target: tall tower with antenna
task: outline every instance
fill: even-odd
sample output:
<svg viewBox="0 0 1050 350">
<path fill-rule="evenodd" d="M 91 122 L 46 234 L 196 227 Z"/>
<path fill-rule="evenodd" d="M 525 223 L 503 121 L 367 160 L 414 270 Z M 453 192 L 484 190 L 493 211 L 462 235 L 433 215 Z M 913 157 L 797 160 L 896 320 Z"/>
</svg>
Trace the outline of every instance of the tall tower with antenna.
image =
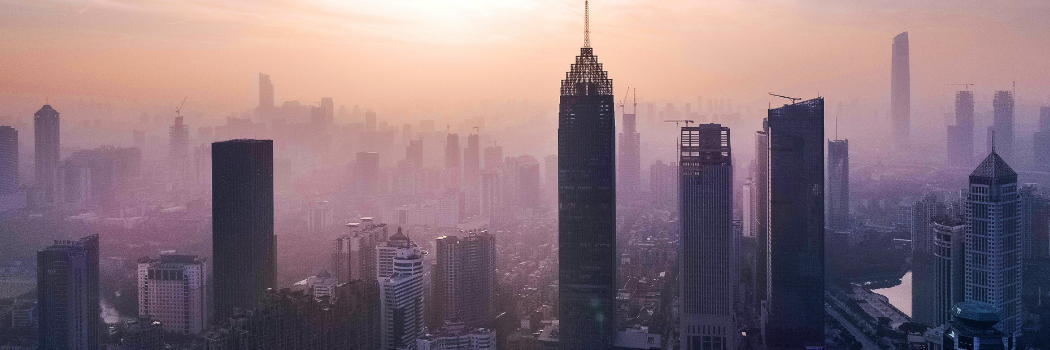
<svg viewBox="0 0 1050 350">
<path fill-rule="evenodd" d="M 612 81 L 593 53 L 589 37 L 589 4 L 585 1 L 585 19 L 584 44 L 561 85 L 560 93 L 558 141 L 559 255 L 560 345 L 562 349 L 612 349 L 615 337 L 616 307 L 616 193 L 615 112 Z"/>
<path fill-rule="evenodd" d="M 624 108 L 622 114 L 622 127 L 619 139 L 619 145 L 618 188 L 621 192 L 621 198 L 628 198 L 639 191 L 640 173 L 640 136 L 637 131 L 636 122 L 636 99 L 631 113 L 629 115 Z M 622 108 L 626 103 L 621 103 Z M 624 102 L 627 99 L 625 94 Z"/>
</svg>

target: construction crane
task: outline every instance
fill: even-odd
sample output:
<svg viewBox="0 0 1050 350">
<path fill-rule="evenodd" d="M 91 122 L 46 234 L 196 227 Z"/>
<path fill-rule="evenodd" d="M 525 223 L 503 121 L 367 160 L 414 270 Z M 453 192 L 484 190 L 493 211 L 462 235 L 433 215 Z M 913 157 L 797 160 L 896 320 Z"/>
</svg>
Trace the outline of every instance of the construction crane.
<svg viewBox="0 0 1050 350">
<path fill-rule="evenodd" d="M 965 91 L 969 91 L 969 88 L 975 84 L 969 83 L 970 84 L 964 83 L 961 84 L 948 84 L 946 85 L 955 86 L 965 86 Z"/>
<path fill-rule="evenodd" d="M 625 96 L 620 105 L 621 111 L 621 115 L 625 114 L 625 103 L 629 93 L 630 93 L 630 87 L 628 87 L 626 93 L 625 91 Z"/>
<path fill-rule="evenodd" d="M 181 117 L 181 111 L 187 98 L 188 97 L 184 97 L 184 98 L 178 107 L 175 108 L 175 111 L 178 117 Z"/>
<path fill-rule="evenodd" d="M 792 102 L 792 104 L 794 104 L 799 100 L 801 100 L 801 98 L 797 98 L 774 94 L 770 92 L 769 95 L 776 97 L 779 97 L 791 100 Z"/>
<path fill-rule="evenodd" d="M 676 127 L 681 125 L 680 124 L 680 123 L 684 123 L 686 127 L 688 127 L 690 123 L 694 123 L 696 121 L 690 120 L 666 120 L 663 122 L 674 122 L 676 125 Z"/>
</svg>

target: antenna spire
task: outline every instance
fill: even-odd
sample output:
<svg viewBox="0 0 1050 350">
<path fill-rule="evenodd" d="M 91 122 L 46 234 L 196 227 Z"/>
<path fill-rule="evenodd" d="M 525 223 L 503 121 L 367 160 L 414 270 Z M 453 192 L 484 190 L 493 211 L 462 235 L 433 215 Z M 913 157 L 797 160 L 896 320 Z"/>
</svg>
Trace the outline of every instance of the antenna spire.
<svg viewBox="0 0 1050 350">
<path fill-rule="evenodd" d="M 589 1 L 585 0 L 585 24 L 584 47 L 586 48 L 590 48 L 589 31 Z"/>
</svg>

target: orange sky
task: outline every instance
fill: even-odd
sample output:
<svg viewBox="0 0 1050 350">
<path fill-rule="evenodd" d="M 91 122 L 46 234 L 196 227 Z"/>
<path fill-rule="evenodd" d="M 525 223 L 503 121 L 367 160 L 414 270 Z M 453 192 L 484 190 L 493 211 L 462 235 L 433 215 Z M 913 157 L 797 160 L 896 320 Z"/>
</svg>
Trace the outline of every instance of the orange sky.
<svg viewBox="0 0 1050 350">
<path fill-rule="evenodd" d="M 337 103 L 402 112 L 447 112 L 461 110 L 492 100 L 554 101 L 560 82 L 582 43 L 583 1 L 534 0 L 466 1 L 403 0 L 392 1 L 276 0 L 187 1 L 167 0 L 0 0 L 0 109 L 0 114 L 10 114 L 13 105 L 41 99 L 94 99 L 117 103 L 137 98 L 145 104 L 170 105 L 187 96 L 196 109 L 216 114 L 248 109 L 257 103 L 253 85 L 258 71 L 272 75 L 279 101 L 296 99 L 310 104 L 331 95 Z M 768 91 L 810 97 L 819 93 L 830 98 L 877 100 L 888 99 L 890 39 L 899 32 L 910 31 L 915 104 L 944 104 L 954 88 L 946 83 L 975 83 L 980 93 L 1007 88 L 1016 80 L 1020 98 L 1047 102 L 1050 90 L 1050 2 L 1040 0 L 984 1 L 800 0 L 737 1 L 597 0 L 591 2 L 592 44 L 621 94 L 627 86 L 637 87 L 640 99 L 695 99 L 696 95 L 733 98 L 735 103 L 765 106 Z"/>
</svg>

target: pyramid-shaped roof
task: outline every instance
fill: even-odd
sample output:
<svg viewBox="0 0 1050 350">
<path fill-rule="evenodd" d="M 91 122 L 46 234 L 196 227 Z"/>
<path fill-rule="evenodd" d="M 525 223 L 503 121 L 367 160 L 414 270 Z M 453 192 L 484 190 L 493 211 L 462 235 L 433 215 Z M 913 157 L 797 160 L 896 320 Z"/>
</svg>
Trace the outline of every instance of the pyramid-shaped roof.
<svg viewBox="0 0 1050 350">
<path fill-rule="evenodd" d="M 1015 176 L 1018 174 L 997 154 L 993 150 L 970 175 L 972 177 L 997 178 L 1004 176 Z"/>
<path fill-rule="evenodd" d="M 58 115 L 59 113 L 48 104 L 45 104 L 33 115 L 38 116 L 47 116 Z"/>
</svg>

